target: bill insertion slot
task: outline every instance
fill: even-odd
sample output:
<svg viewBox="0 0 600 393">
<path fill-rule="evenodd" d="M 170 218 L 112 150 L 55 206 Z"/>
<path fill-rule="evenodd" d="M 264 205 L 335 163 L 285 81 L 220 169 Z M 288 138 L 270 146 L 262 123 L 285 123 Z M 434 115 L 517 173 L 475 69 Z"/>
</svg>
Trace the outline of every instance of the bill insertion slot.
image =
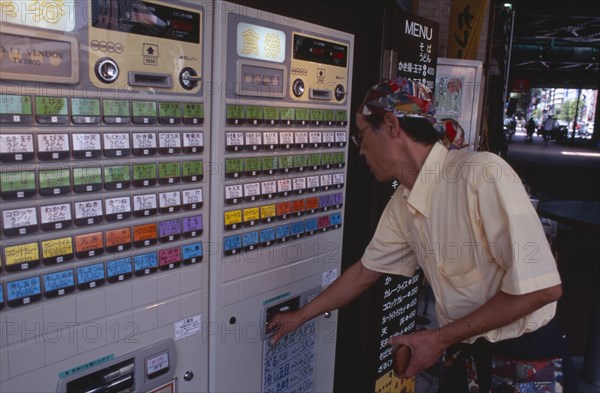
<svg viewBox="0 0 600 393">
<path fill-rule="evenodd" d="M 154 87 L 165 88 L 172 88 L 173 84 L 171 75 L 167 74 L 162 74 L 146 73 L 136 72 L 130 71 L 128 75 L 128 81 L 130 86 Z"/>
<path fill-rule="evenodd" d="M 309 89 L 309 96 L 311 99 L 320 100 L 331 100 L 332 96 L 332 91 L 328 90 L 324 90 L 314 89 L 310 88 L 312 89 Z"/>
</svg>

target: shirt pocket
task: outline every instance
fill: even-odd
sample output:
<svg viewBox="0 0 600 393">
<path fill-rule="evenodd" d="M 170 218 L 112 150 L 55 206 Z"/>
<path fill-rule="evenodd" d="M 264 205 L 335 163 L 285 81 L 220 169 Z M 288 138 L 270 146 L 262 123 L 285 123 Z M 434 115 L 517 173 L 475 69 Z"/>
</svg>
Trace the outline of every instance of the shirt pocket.
<svg viewBox="0 0 600 393">
<path fill-rule="evenodd" d="M 451 287 L 458 288 L 464 288 L 482 281 L 482 275 L 479 269 L 475 264 L 462 262 L 457 261 L 453 263 L 443 263 L 438 266 L 438 270 L 442 277 L 449 283 Z"/>
</svg>

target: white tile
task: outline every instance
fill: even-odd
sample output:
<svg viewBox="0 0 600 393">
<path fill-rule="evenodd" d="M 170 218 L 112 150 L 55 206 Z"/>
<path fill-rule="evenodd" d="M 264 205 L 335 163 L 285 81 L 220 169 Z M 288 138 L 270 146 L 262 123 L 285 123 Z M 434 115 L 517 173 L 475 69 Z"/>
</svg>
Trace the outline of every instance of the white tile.
<svg viewBox="0 0 600 393">
<path fill-rule="evenodd" d="M 202 288 L 202 268 L 205 266 L 201 263 L 190 266 L 183 267 L 184 270 L 181 274 L 181 293 L 184 293 L 197 290 Z M 203 262 L 204 264 L 207 262 Z"/>
<path fill-rule="evenodd" d="M 133 306 L 136 307 L 144 306 L 155 302 L 158 300 L 157 285 L 157 281 L 156 277 L 145 277 L 136 280 L 133 284 Z"/>
<path fill-rule="evenodd" d="M 304 278 L 303 274 L 303 269 L 302 264 L 296 264 L 291 266 L 290 265 L 289 271 L 290 269 L 290 282 L 295 282 L 300 280 Z"/>
<path fill-rule="evenodd" d="M 107 344 L 109 345 L 115 343 L 121 343 L 121 345 L 132 345 L 138 342 L 134 337 L 138 332 L 133 319 L 133 313 L 131 312 L 110 318 L 106 319 L 107 333 Z"/>
<path fill-rule="evenodd" d="M 172 323 L 181 319 L 181 302 L 179 298 L 168 300 L 158 305 L 158 326 L 164 326 Z"/>
<path fill-rule="evenodd" d="M 107 345 L 107 327 L 106 320 L 100 320 L 98 321 L 92 321 L 81 324 L 77 329 L 78 349 L 78 353 L 81 354 Z"/>
<path fill-rule="evenodd" d="M 80 294 L 76 297 L 77 301 L 77 319 L 78 323 L 83 323 L 104 317 L 106 314 L 106 300 L 105 291 L 101 289 L 96 290 L 91 288 L 88 293 Z"/>
<path fill-rule="evenodd" d="M 76 314 L 76 299 L 72 296 L 68 296 L 57 301 L 48 302 L 44 304 L 44 325 L 54 329 L 57 325 L 64 329 L 76 325 L 77 321 Z"/>
<path fill-rule="evenodd" d="M 264 293 L 273 289 L 274 289 L 274 275 L 271 271 L 266 273 L 262 274 L 258 277 L 258 283 L 259 293 Z"/>
<path fill-rule="evenodd" d="M 167 299 L 179 295 L 181 292 L 181 269 L 177 269 L 176 271 L 168 273 L 163 273 L 159 276 L 158 281 L 158 299 L 161 300 Z M 184 274 L 186 273 L 184 270 Z"/>
<path fill-rule="evenodd" d="M 35 370 L 44 366 L 45 364 L 45 346 L 43 340 L 32 340 L 24 344 L 16 345 L 10 348 L 9 349 L 10 376 L 13 378 L 19 375 Z"/>
<path fill-rule="evenodd" d="M 202 301 L 202 295 L 199 291 L 198 293 L 194 293 L 189 295 L 182 296 L 181 301 L 181 319 L 196 315 L 203 314 Z"/>
<path fill-rule="evenodd" d="M 240 288 L 239 283 L 233 283 L 227 284 L 222 286 L 222 304 L 223 306 L 238 302 L 240 299 Z"/>
<path fill-rule="evenodd" d="M 0 350 L 0 381 L 4 381 L 10 377 L 10 373 L 9 366 L 10 368 L 9 357 L 9 353 L 8 348 L 3 348 L 1 349 Z"/>
<path fill-rule="evenodd" d="M 63 360 L 78 354 L 78 341 L 75 333 L 76 331 L 74 325 L 69 328 L 61 330 L 54 329 L 51 324 L 46 327 L 44 335 L 46 360 L 46 364 L 49 364 Z"/>
<path fill-rule="evenodd" d="M 249 298 L 255 296 L 256 296 L 258 289 L 258 282 L 256 277 L 251 277 L 243 280 L 239 283 L 240 287 L 240 295 L 242 299 Z"/>
<path fill-rule="evenodd" d="M 283 286 L 286 286 L 289 282 L 289 269 L 287 268 L 281 268 L 275 271 L 274 272 L 274 279 L 275 283 L 274 283 L 276 288 Z"/>
<path fill-rule="evenodd" d="M 137 330 L 137 333 L 141 333 L 149 331 L 157 328 L 158 326 L 157 305 L 153 305 L 142 309 L 138 310 L 133 313 L 133 317 L 135 326 Z"/>
<path fill-rule="evenodd" d="M 2 331 L 0 336 L 3 344 L 25 343 L 28 340 L 40 338 L 43 333 L 43 324 L 44 324 L 42 307 L 40 304 L 39 306 L 27 307 L 21 310 L 11 312 L 6 315 L 6 323 L 1 327 Z"/>
<path fill-rule="evenodd" d="M 107 315 L 110 315 L 129 310 L 133 308 L 133 287 L 131 283 L 118 283 L 110 286 L 106 289 L 107 309 Z"/>
</svg>

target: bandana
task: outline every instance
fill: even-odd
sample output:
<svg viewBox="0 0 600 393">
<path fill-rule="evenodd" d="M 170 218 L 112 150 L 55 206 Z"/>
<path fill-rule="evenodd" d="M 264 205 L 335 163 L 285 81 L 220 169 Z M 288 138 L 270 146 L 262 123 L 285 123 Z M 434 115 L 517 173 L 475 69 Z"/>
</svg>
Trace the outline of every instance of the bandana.
<svg viewBox="0 0 600 393">
<path fill-rule="evenodd" d="M 431 90 L 426 86 L 419 82 L 400 77 L 384 81 L 372 87 L 367 94 L 363 102 L 363 107 L 362 114 L 366 116 L 374 114 L 383 116 L 386 112 L 393 112 L 396 117 L 419 117 L 427 119 L 435 124 L 435 106 L 433 96 Z"/>
<path fill-rule="evenodd" d="M 444 134 L 443 135 L 442 141 L 447 148 L 451 150 L 456 149 L 460 149 L 468 147 L 468 143 L 465 139 L 465 134 L 464 130 L 456 120 L 450 118 L 446 118 L 440 120 L 438 124 L 442 126 Z"/>
</svg>

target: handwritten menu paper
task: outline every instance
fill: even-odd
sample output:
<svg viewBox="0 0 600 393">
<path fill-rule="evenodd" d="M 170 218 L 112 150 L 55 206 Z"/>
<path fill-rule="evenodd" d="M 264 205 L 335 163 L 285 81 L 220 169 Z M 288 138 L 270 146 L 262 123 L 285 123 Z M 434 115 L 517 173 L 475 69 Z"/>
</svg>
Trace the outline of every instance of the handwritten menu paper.
<svg viewBox="0 0 600 393">
<path fill-rule="evenodd" d="M 317 327 L 314 320 L 287 334 L 274 346 L 270 346 L 270 338 L 263 342 L 263 378 L 262 393 L 290 392 L 314 392 L 315 366 L 315 347 L 317 335 Z"/>
</svg>

